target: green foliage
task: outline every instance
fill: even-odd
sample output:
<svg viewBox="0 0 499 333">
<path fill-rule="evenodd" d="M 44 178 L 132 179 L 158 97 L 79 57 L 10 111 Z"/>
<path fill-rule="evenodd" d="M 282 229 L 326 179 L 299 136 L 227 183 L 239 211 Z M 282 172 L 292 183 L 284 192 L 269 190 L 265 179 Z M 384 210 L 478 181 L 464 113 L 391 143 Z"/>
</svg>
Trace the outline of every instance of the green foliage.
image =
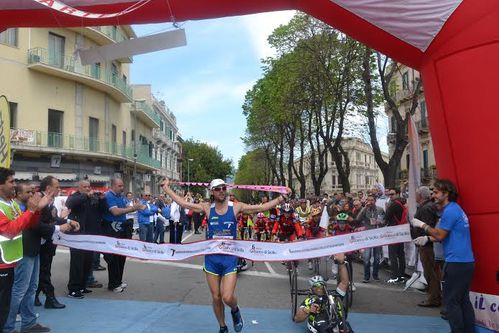
<svg viewBox="0 0 499 333">
<path fill-rule="evenodd" d="M 186 181 L 189 177 L 190 181 L 201 182 L 208 182 L 216 178 L 226 179 L 227 176 L 232 174 L 233 171 L 232 162 L 224 158 L 221 152 L 216 148 L 208 145 L 208 144 L 195 141 L 192 138 L 182 143 L 183 155 L 182 179 Z M 203 192 L 203 188 L 191 188 L 191 191 L 199 193 Z M 187 161 L 192 158 L 192 161 Z"/>
<path fill-rule="evenodd" d="M 256 185 L 265 185 L 269 184 L 269 169 L 265 158 L 265 154 L 262 150 L 259 149 L 248 152 L 242 156 L 238 164 L 238 168 L 236 173 L 234 182 L 235 184 Z M 237 199 L 244 202 L 250 202 L 258 200 L 257 194 L 247 190 L 234 190 Z"/>
</svg>

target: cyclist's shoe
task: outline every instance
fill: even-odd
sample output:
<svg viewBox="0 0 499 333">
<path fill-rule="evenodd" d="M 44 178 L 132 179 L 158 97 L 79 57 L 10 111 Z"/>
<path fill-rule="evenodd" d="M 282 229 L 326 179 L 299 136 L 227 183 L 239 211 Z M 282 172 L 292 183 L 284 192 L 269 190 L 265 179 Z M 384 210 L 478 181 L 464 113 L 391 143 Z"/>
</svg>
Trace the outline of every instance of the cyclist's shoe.
<svg viewBox="0 0 499 333">
<path fill-rule="evenodd" d="M 229 331 L 228 332 L 228 327 L 226 326 L 222 327 L 220 327 L 219 333 L 228 333 Z"/>
<path fill-rule="evenodd" d="M 396 278 L 391 278 L 386 281 L 389 284 L 396 284 L 400 282 L 398 277 Z"/>
<path fill-rule="evenodd" d="M 239 307 L 238 307 L 235 312 L 231 310 L 231 312 L 234 328 L 235 332 L 241 332 L 241 331 L 243 327 L 243 320 L 240 311 Z"/>
</svg>

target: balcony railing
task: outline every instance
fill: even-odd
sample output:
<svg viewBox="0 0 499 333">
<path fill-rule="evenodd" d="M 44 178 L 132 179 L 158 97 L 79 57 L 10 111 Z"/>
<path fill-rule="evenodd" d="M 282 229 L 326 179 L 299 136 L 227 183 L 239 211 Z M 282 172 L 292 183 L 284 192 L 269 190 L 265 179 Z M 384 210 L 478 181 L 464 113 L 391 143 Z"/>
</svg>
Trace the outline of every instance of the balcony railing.
<svg viewBox="0 0 499 333">
<path fill-rule="evenodd" d="M 111 39 L 116 42 L 121 42 L 127 40 L 128 38 L 122 34 L 120 30 L 111 26 L 98 26 L 94 27 L 89 27 L 102 33 Z"/>
<path fill-rule="evenodd" d="M 83 154 L 101 154 L 104 156 L 113 156 L 134 162 L 136 157 L 137 162 L 156 169 L 160 169 L 160 162 L 149 156 L 149 145 L 137 145 L 135 151 L 133 145 L 123 145 L 108 141 L 100 140 L 96 138 L 57 133 L 23 129 L 11 129 L 11 143 L 13 146 L 29 148 L 29 147 L 38 148 L 56 149 L 57 151 L 72 152 Z"/>
<path fill-rule="evenodd" d="M 99 66 L 93 65 L 82 65 L 80 61 L 73 56 L 68 56 L 61 53 L 54 53 L 50 52 L 46 49 L 37 47 L 28 50 L 28 64 L 32 65 L 37 64 L 41 64 L 45 65 L 74 74 L 85 77 L 91 80 L 101 82 L 118 90 L 126 97 L 126 101 L 122 100 L 120 102 L 129 102 L 132 98 L 132 89 L 121 76 L 120 74 L 109 69 L 103 69 Z"/>
<path fill-rule="evenodd" d="M 161 119 L 159 115 L 153 111 L 151 107 L 144 101 L 134 101 L 135 107 L 132 112 L 136 112 L 138 117 L 145 123 L 149 126 L 159 128 Z"/>
</svg>

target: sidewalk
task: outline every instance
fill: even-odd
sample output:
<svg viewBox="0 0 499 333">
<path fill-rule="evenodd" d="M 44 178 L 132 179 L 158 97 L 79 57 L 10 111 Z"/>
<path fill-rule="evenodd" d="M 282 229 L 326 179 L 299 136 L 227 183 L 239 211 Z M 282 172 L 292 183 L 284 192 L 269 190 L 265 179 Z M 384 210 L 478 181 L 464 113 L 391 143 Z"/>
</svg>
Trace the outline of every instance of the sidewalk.
<svg viewBox="0 0 499 333">
<path fill-rule="evenodd" d="M 89 299 L 79 300 L 63 297 L 59 299 L 68 306 L 63 310 L 47 310 L 43 308 L 36 308 L 40 313 L 39 323 L 48 326 L 55 332 L 86 333 L 90 332 L 109 333 L 128 332 L 132 333 L 175 332 L 181 333 L 204 332 L 213 333 L 218 332 L 218 326 L 214 317 L 211 306 L 123 300 Z M 391 315 L 351 313 L 348 319 L 356 333 L 449 333 L 448 323 L 437 317 Z M 304 324 L 296 324 L 291 321 L 290 312 L 286 310 L 268 309 L 242 308 L 242 312 L 245 323 L 244 332 L 277 333 L 306 333 L 306 328 Z M 228 308 L 226 314 L 227 322 L 230 332 L 233 332 Z"/>
</svg>

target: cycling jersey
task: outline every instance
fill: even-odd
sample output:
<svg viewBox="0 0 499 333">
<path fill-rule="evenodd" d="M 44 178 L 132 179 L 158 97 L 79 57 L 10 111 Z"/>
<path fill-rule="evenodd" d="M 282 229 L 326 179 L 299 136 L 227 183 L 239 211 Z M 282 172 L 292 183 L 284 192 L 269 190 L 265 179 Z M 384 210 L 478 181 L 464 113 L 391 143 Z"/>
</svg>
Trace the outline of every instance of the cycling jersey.
<svg viewBox="0 0 499 333">
<path fill-rule="evenodd" d="M 293 240 L 297 237 L 301 237 L 304 233 L 302 227 L 299 222 L 299 220 L 296 216 L 292 215 L 288 217 L 282 214 L 274 224 L 272 232 L 273 236 L 274 235 L 278 234 L 281 240 Z"/>
<path fill-rule="evenodd" d="M 305 236 L 309 239 L 319 238 L 324 237 L 324 229 L 320 227 L 320 220 L 316 222 L 313 218 L 310 218 L 305 224 Z"/>
</svg>

